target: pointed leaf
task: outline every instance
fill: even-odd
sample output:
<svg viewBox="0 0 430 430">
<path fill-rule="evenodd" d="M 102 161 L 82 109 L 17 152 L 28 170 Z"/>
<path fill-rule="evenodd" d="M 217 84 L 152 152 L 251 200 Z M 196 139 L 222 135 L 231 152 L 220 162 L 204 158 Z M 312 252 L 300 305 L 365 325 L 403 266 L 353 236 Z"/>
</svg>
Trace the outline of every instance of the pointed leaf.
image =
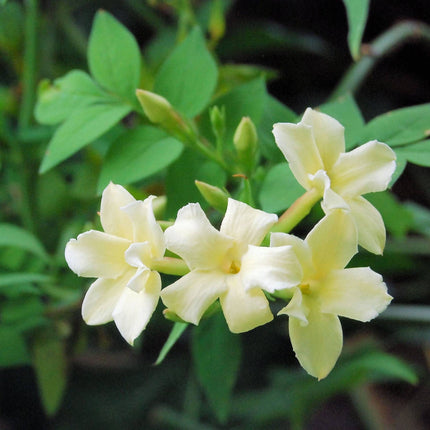
<svg viewBox="0 0 430 430">
<path fill-rule="evenodd" d="M 393 147 L 404 145 L 422 140 L 430 135 L 430 103 L 390 111 L 379 116 L 371 120 L 364 129 L 361 141 L 364 142 L 376 139 Z"/>
<path fill-rule="evenodd" d="M 218 313 L 210 318 L 202 320 L 199 326 L 195 328 L 192 346 L 192 353 L 199 381 L 204 390 L 213 409 L 220 422 L 225 422 L 228 418 L 231 395 L 237 376 L 240 364 L 241 354 L 240 337 L 229 332 L 222 313 Z"/>
<path fill-rule="evenodd" d="M 351 54 L 354 60 L 358 60 L 360 53 L 360 46 L 368 15 L 369 7 L 369 0 L 343 0 L 347 11 L 349 29 L 348 34 L 348 43 Z"/>
<path fill-rule="evenodd" d="M 37 337 L 33 346 L 33 363 L 36 374 L 40 394 L 43 406 L 45 411 L 48 416 L 53 416 L 57 412 L 62 400 L 66 386 L 66 368 L 67 366 L 64 341 L 46 336 Z"/>
<path fill-rule="evenodd" d="M 430 140 L 426 140 L 413 144 L 396 148 L 396 154 L 402 157 L 407 159 L 411 163 L 426 167 L 430 167 Z"/>
<path fill-rule="evenodd" d="M 72 70 L 63 77 L 55 80 L 52 84 L 46 80 L 40 82 L 38 90 L 38 101 L 35 110 L 35 116 L 38 122 L 45 124 L 56 124 L 63 121 L 76 110 L 83 106 L 98 103 L 107 102 L 110 98 L 92 79 L 87 73 L 79 70 Z"/>
<path fill-rule="evenodd" d="M 40 167 L 40 173 L 44 173 L 72 155 L 85 146 L 93 141 L 111 128 L 130 112 L 131 107 L 123 104 L 105 103 L 85 106 L 76 111 L 58 128 L 50 142 Z"/>
<path fill-rule="evenodd" d="M 88 60 L 90 72 L 97 81 L 105 88 L 135 103 L 135 90 L 139 87 L 140 73 L 140 51 L 134 36 L 118 21 L 114 17 L 104 10 L 100 10 L 95 17 L 89 41 L 88 50 Z"/>
<path fill-rule="evenodd" d="M 158 357 L 154 365 L 160 365 L 164 360 L 168 353 L 183 333 L 189 324 L 188 323 L 176 322 L 173 327 L 166 342 L 162 348 Z"/>
<path fill-rule="evenodd" d="M 215 88 L 217 81 L 218 73 L 216 63 L 207 49 L 205 41 L 200 29 L 196 26 L 182 43 L 178 45 L 162 65 L 155 79 L 154 88 L 154 92 L 163 96 L 178 110 L 187 117 L 193 117 L 202 111 L 208 104 Z"/>
<path fill-rule="evenodd" d="M 286 162 L 273 166 L 268 172 L 263 181 L 259 196 L 262 209 L 267 212 L 281 212 L 287 208 L 299 197 L 305 192 L 304 188 L 297 182 Z"/>
<path fill-rule="evenodd" d="M 104 161 L 102 170 L 99 178 L 98 191 L 100 193 L 110 181 L 125 185 L 148 177 L 158 172 L 166 167 L 176 160 L 181 154 L 183 147 L 182 143 L 175 139 L 165 134 L 162 130 L 149 126 L 142 126 L 123 134 L 111 145 Z"/>
</svg>

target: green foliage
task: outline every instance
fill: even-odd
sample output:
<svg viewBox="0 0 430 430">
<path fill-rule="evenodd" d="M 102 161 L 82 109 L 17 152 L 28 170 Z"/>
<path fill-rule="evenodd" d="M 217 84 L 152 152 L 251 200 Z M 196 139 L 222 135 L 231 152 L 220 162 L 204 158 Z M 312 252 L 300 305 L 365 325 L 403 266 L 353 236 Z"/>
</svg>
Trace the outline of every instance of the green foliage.
<svg viewBox="0 0 430 430">
<path fill-rule="evenodd" d="M 149 126 L 140 126 L 122 134 L 112 143 L 106 155 L 100 176 L 98 186 L 98 192 L 100 193 L 110 181 L 126 185 L 147 178 L 165 168 L 177 159 L 182 152 L 183 146 L 179 141 L 167 135 L 161 130 L 157 128 Z"/>
<path fill-rule="evenodd" d="M 64 343 L 62 340 L 52 337 L 47 333 L 43 333 L 35 339 L 33 346 L 33 362 L 41 398 L 45 411 L 48 416 L 53 416 L 59 408 L 66 387 L 67 365 Z"/>
<path fill-rule="evenodd" d="M 175 322 L 175 323 L 171 331 L 167 340 L 163 346 L 155 363 L 155 365 L 161 364 L 164 360 L 168 353 L 172 348 L 188 326 L 188 323 L 179 322 Z"/>
<path fill-rule="evenodd" d="M 229 331 L 227 327 L 222 313 L 218 313 L 210 318 L 203 320 L 198 327 L 194 328 L 194 334 L 192 342 L 192 353 L 199 381 L 206 394 L 213 411 L 221 422 L 226 422 L 229 414 L 231 405 L 230 401 L 240 364 L 241 355 L 240 338 Z"/>
<path fill-rule="evenodd" d="M 208 103 L 214 91 L 217 80 L 218 73 L 215 61 L 206 48 L 205 41 L 199 28 L 197 26 L 181 44 L 177 46 L 162 65 L 156 76 L 154 84 L 154 91 L 164 97 L 179 111 L 187 117 L 193 117 L 202 111 Z"/>
<path fill-rule="evenodd" d="M 91 74 L 101 86 L 115 94 L 122 97 L 131 104 L 135 103 L 135 90 L 139 86 L 140 76 L 140 52 L 136 41 L 133 35 L 111 15 L 105 11 L 101 10 L 96 14 L 88 44 L 88 63 Z"/>
<path fill-rule="evenodd" d="M 354 60 L 358 60 L 360 53 L 360 46 L 368 15 L 370 0 L 343 0 L 346 8 L 349 26 L 348 37 L 348 43 L 351 54 Z"/>
</svg>

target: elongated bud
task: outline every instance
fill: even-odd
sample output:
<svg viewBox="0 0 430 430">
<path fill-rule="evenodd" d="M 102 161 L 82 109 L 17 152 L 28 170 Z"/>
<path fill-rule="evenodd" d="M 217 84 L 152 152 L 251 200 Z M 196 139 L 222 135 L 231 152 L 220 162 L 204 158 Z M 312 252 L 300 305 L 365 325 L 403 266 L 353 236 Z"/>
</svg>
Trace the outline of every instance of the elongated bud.
<svg viewBox="0 0 430 430">
<path fill-rule="evenodd" d="M 224 36 L 225 30 L 225 20 L 223 6 L 223 2 L 220 0 L 215 0 L 212 5 L 209 21 L 208 29 L 212 40 L 214 44 L 220 39 Z"/>
<path fill-rule="evenodd" d="M 236 130 L 233 139 L 240 164 L 248 174 L 252 171 L 255 166 L 256 160 L 257 146 L 258 138 L 255 126 L 249 117 L 243 117 Z"/>
<path fill-rule="evenodd" d="M 223 105 L 220 109 L 218 106 L 215 106 L 210 109 L 210 119 L 213 131 L 215 136 L 220 139 L 224 136 L 226 127 L 225 114 L 225 108 Z"/>
<path fill-rule="evenodd" d="M 152 122 L 156 124 L 162 124 L 170 121 L 174 116 L 174 110 L 169 102 L 163 97 L 157 94 L 145 90 L 137 89 L 136 91 L 136 95 L 146 115 L 150 120 Z"/>
<path fill-rule="evenodd" d="M 229 195 L 227 192 L 217 187 L 201 181 L 196 180 L 195 183 L 198 189 L 207 202 L 214 208 L 221 212 L 221 213 L 225 213 L 227 206 Z"/>
</svg>

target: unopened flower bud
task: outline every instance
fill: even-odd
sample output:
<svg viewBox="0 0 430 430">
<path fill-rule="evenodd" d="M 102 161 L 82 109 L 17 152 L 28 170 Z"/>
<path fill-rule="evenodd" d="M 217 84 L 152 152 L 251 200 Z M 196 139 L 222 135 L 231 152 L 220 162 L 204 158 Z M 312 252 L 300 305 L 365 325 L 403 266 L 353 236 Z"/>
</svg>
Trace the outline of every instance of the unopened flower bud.
<svg viewBox="0 0 430 430">
<path fill-rule="evenodd" d="M 173 118 L 174 111 L 170 103 L 163 97 L 157 94 L 145 90 L 137 89 L 136 91 L 136 95 L 146 115 L 153 123 L 158 124 L 163 124 L 171 120 L 172 116 Z"/>
<path fill-rule="evenodd" d="M 225 133 L 226 126 L 225 115 L 225 108 L 223 105 L 220 109 L 218 106 L 215 106 L 210 109 L 210 119 L 212 127 L 212 129 L 214 133 L 217 138 L 222 138 Z"/>
<path fill-rule="evenodd" d="M 258 139 L 257 132 L 255 126 L 249 117 L 243 117 L 236 130 L 234 135 L 233 140 L 237 153 L 239 161 L 246 173 L 251 172 L 255 165 Z"/>
<path fill-rule="evenodd" d="M 223 213 L 226 211 L 229 197 L 228 193 L 217 187 L 201 181 L 196 180 L 195 183 L 198 189 L 207 202 L 214 208 Z"/>
</svg>

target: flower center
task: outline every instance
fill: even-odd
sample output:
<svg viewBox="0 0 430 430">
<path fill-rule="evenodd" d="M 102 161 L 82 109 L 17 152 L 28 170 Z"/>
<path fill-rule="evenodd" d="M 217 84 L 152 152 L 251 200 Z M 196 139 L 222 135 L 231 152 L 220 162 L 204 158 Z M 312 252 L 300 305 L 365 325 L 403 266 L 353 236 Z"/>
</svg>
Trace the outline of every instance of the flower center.
<svg viewBox="0 0 430 430">
<path fill-rule="evenodd" d="M 237 262 L 233 260 L 230 265 L 230 267 L 228 271 L 228 273 L 233 274 L 235 274 L 239 272 L 240 270 L 240 263 Z"/>
<path fill-rule="evenodd" d="M 310 287 L 309 283 L 303 283 L 305 284 L 301 284 L 299 287 L 303 295 L 304 294 L 309 295 L 310 293 Z"/>
</svg>

